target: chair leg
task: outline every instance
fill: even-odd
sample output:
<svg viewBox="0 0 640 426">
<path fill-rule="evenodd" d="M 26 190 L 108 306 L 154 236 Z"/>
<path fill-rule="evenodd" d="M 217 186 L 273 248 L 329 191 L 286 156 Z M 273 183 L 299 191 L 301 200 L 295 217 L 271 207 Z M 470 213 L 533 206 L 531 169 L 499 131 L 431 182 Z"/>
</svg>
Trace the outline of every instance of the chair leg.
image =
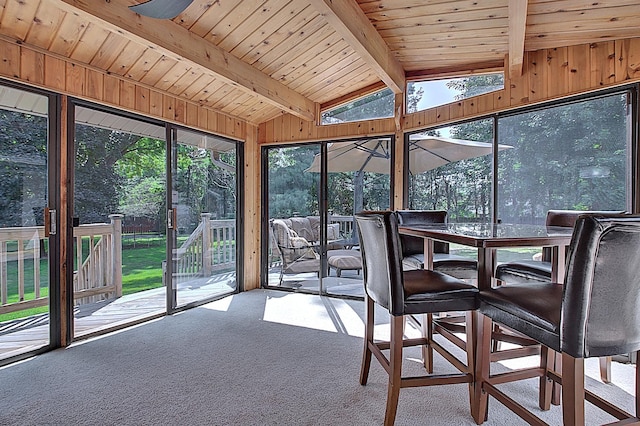
<svg viewBox="0 0 640 426">
<path fill-rule="evenodd" d="M 389 377 L 387 401 L 385 415 L 384 426 L 393 426 L 395 420 L 401 384 L 402 362 L 404 316 L 391 316 L 390 356 Z"/>
<path fill-rule="evenodd" d="M 429 374 L 433 374 L 433 351 L 432 347 L 430 343 L 433 339 L 433 314 L 429 313 L 423 315 L 422 330 L 423 337 L 427 338 L 427 344 L 422 347 L 423 363 L 426 370 Z"/>
<path fill-rule="evenodd" d="M 476 354 L 478 346 L 477 336 L 478 320 L 478 311 L 467 311 L 465 314 L 465 321 L 466 343 L 465 349 L 467 356 L 467 360 L 468 372 L 472 374 L 474 378 L 469 384 L 469 388 L 470 408 L 472 416 L 477 412 L 477 405 L 475 395 L 475 388 L 476 382 L 475 378 L 476 366 Z"/>
<path fill-rule="evenodd" d="M 553 382 L 552 387 L 552 394 L 551 403 L 554 405 L 559 406 L 561 402 L 562 387 L 560 383 Z M 554 355 L 555 361 L 553 367 L 553 371 L 562 376 L 562 355 L 558 352 L 554 351 Z"/>
<path fill-rule="evenodd" d="M 365 334 L 363 356 L 360 375 L 360 385 L 366 385 L 368 378 L 371 362 L 372 353 L 370 348 L 370 344 L 373 344 L 374 328 L 374 316 L 375 302 L 369 296 L 365 296 Z"/>
<path fill-rule="evenodd" d="M 603 383 L 610 383 L 611 381 L 611 369 L 612 357 L 608 356 L 606 357 L 600 357 L 599 359 L 600 371 L 601 379 Z"/>
<path fill-rule="evenodd" d="M 474 404 L 472 406 L 476 411 L 471 413 L 476 423 L 480 425 L 487 419 L 488 411 L 488 394 L 482 390 L 482 385 L 484 381 L 488 381 L 490 374 L 490 361 L 492 341 L 492 319 L 481 314 L 476 323 L 477 327 L 476 337 L 477 341 L 475 364 Z"/>
<path fill-rule="evenodd" d="M 555 364 L 555 352 L 542 344 L 541 348 L 540 359 L 540 366 L 544 371 L 544 375 L 540 377 L 539 390 L 539 407 L 545 411 L 550 409 L 552 396 L 553 382 L 548 376 L 548 372 L 552 370 Z"/>
<path fill-rule="evenodd" d="M 585 388 L 584 381 L 584 358 L 574 358 L 564 352 L 562 355 L 562 402 L 563 422 L 564 426 L 584 425 L 585 420 L 584 415 Z"/>
</svg>

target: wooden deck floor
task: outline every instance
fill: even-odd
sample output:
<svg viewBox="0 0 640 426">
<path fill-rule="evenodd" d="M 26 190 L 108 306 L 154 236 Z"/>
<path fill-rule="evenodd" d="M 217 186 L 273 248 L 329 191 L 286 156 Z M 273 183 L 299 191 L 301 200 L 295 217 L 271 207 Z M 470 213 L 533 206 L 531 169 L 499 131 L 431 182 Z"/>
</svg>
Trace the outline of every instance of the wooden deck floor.
<svg viewBox="0 0 640 426">
<path fill-rule="evenodd" d="M 83 305 L 75 309 L 74 320 L 74 337 L 80 337 L 120 327 L 127 324 L 132 324 L 166 312 L 166 301 L 165 288 L 162 287 L 92 304 Z M 48 321 L 45 316 L 43 320 L 25 319 L 22 324 L 16 324 L 10 330 L 0 333 L 0 359 L 4 359 L 31 351 L 47 345 L 49 341 L 49 328 Z M 178 305 L 183 305 L 200 300 L 232 292 L 235 281 L 235 274 L 224 274 L 212 277 L 193 280 L 178 284 Z"/>
</svg>

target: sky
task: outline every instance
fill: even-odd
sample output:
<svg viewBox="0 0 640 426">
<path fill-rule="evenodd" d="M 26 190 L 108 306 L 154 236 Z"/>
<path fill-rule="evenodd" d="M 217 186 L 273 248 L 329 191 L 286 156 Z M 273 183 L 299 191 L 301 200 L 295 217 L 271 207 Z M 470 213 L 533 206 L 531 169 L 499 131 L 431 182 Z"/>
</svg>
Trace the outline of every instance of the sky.
<svg viewBox="0 0 640 426">
<path fill-rule="evenodd" d="M 459 94 L 460 92 L 446 87 L 446 83 L 450 80 L 437 80 L 418 83 L 415 84 L 416 87 L 422 87 L 424 91 L 423 97 L 418 104 L 418 110 L 422 110 L 430 108 L 434 106 L 445 104 L 455 100 L 455 96 Z"/>
<path fill-rule="evenodd" d="M 460 92 L 446 87 L 446 83 L 450 80 L 434 80 L 432 81 L 415 83 L 416 89 L 419 87 L 423 88 L 424 93 L 421 99 L 418 103 L 418 111 L 455 101 L 455 96 L 459 94 Z M 450 133 L 449 128 L 438 129 L 442 137 L 450 137 Z"/>
</svg>

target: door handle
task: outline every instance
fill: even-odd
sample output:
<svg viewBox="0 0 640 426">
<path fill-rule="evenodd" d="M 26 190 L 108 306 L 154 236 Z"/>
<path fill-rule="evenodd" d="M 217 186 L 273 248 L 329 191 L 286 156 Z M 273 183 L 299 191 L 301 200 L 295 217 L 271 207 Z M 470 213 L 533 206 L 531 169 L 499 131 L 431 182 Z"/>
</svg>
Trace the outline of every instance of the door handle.
<svg viewBox="0 0 640 426">
<path fill-rule="evenodd" d="M 176 229 L 177 227 L 177 208 L 173 208 L 168 210 L 167 215 L 167 225 L 169 229 Z"/>
<path fill-rule="evenodd" d="M 56 210 L 45 207 L 44 214 L 44 227 L 45 237 L 49 237 L 50 235 L 54 235 L 57 233 Z"/>
</svg>

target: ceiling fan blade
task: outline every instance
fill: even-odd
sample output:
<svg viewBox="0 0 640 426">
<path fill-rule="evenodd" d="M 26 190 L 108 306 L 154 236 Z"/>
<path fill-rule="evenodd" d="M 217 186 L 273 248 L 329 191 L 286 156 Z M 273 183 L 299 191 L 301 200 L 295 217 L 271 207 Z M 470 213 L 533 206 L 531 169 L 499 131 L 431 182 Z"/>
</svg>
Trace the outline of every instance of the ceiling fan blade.
<svg viewBox="0 0 640 426">
<path fill-rule="evenodd" d="M 136 13 L 149 17 L 159 19 L 171 19 L 177 16 L 189 6 L 194 0 L 149 0 L 144 3 L 128 7 Z"/>
</svg>

